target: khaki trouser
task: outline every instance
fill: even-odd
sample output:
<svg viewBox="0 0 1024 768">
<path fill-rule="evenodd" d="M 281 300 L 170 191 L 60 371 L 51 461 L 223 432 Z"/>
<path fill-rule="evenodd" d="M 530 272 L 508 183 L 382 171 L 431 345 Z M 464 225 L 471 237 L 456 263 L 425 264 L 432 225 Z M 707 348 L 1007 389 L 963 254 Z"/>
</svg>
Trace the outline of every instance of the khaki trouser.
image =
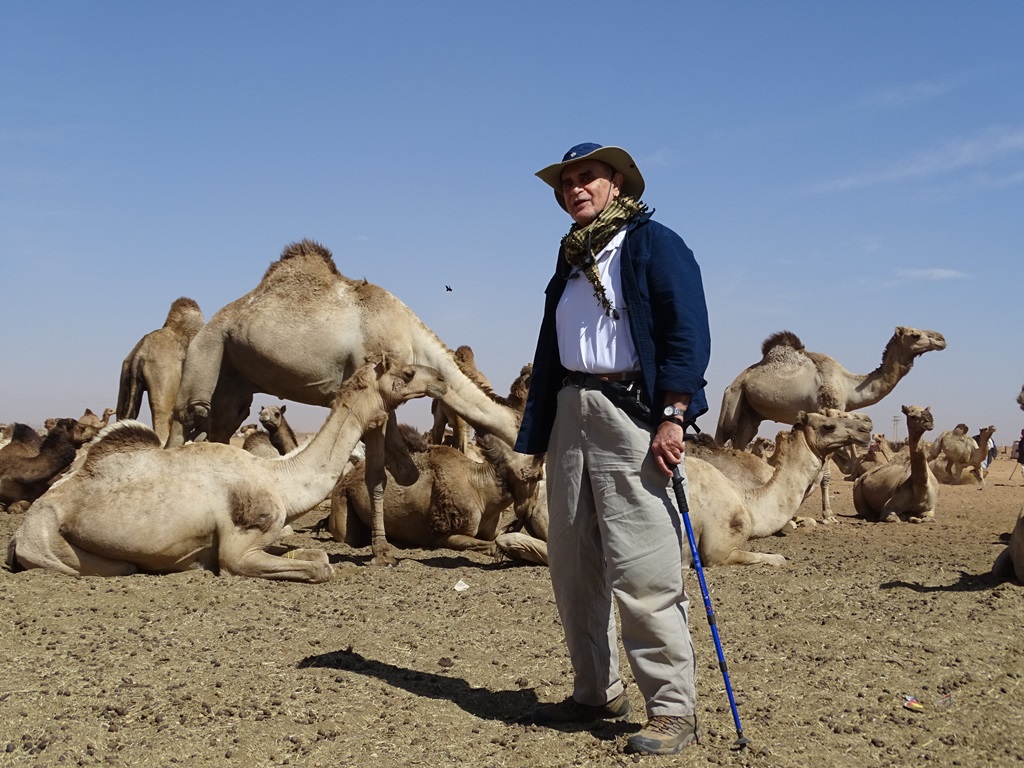
<svg viewBox="0 0 1024 768">
<path fill-rule="evenodd" d="M 637 684 L 646 703 L 648 717 L 659 715 L 694 715 L 696 702 L 694 653 L 688 626 L 688 602 L 683 583 L 683 527 L 669 479 L 661 473 L 649 452 L 651 432 L 620 410 L 597 390 L 568 385 L 559 392 L 556 418 L 547 455 L 547 483 L 550 524 L 548 541 L 550 574 L 575 678 L 573 696 L 580 704 L 601 705 L 621 693 L 615 613 L 611 599 L 614 594 L 622 626 L 622 641 Z"/>
</svg>

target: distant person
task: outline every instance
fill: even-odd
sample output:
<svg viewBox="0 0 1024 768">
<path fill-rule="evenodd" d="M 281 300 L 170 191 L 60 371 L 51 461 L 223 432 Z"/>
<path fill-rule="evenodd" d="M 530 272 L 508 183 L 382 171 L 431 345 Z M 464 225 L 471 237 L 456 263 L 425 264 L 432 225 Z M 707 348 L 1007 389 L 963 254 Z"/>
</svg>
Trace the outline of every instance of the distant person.
<svg viewBox="0 0 1024 768">
<path fill-rule="evenodd" d="M 1018 453 L 1017 458 L 1018 464 L 1024 466 L 1024 428 L 1021 431 L 1021 437 L 1018 443 Z M 1022 480 L 1024 480 L 1024 469 L 1022 469 Z"/>
<path fill-rule="evenodd" d="M 556 202 L 575 221 L 561 241 L 554 274 L 550 279 L 532 373 L 532 382 L 516 450 L 528 454 L 547 453 L 550 576 L 574 675 L 573 695 L 560 702 L 540 705 L 533 712 L 534 723 L 548 726 L 621 719 L 632 711 L 620 674 L 615 606 L 620 616 L 622 643 L 646 709 L 646 725 L 626 740 L 626 753 L 675 754 L 697 739 L 695 665 L 683 578 L 683 525 L 670 486 L 673 466 L 683 469 L 685 428 L 707 410 L 704 373 L 710 358 L 710 333 L 700 270 L 691 250 L 678 234 L 656 221 L 640 199 L 645 181 L 625 149 L 579 144 L 536 175 L 553 188 Z"/>
</svg>

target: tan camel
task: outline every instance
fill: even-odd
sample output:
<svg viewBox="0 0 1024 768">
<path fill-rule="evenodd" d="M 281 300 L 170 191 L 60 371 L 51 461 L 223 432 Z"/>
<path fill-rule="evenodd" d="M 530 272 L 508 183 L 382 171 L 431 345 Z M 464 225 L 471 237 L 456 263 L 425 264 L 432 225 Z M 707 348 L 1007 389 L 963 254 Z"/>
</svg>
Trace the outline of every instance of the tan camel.
<svg viewBox="0 0 1024 768">
<path fill-rule="evenodd" d="M 449 386 L 442 401 L 479 431 L 492 433 L 511 445 L 517 436 L 519 419 L 511 409 L 494 401 L 460 370 L 450 349 L 402 302 L 379 286 L 342 276 L 327 248 L 305 239 L 286 247 L 280 259 L 271 265 L 255 289 L 219 310 L 190 343 L 179 390 L 169 445 L 178 445 L 205 432 L 209 441 L 226 442 L 250 410 L 254 392 L 264 392 L 285 400 L 326 406 L 336 388 L 365 356 L 386 354 L 390 359 L 437 368 Z M 375 429 L 366 435 L 367 481 L 375 511 L 374 564 L 395 564 L 384 535 L 383 510 L 386 458 L 397 482 L 414 483 L 416 469 L 397 431 L 397 418 L 390 416 L 387 429 Z"/>
<path fill-rule="evenodd" d="M 776 441 L 775 460 L 777 464 L 769 481 L 753 488 L 748 478 L 737 483 L 732 478 L 744 475 L 725 464 L 718 466 L 687 451 L 686 467 L 690 490 L 688 497 L 692 522 L 702 562 L 707 565 L 767 563 L 773 565 L 784 565 L 786 561 L 781 555 L 749 552 L 740 548 L 748 539 L 768 536 L 781 530 L 791 521 L 830 451 L 852 443 L 867 444 L 871 433 L 871 419 L 863 414 L 827 409 L 821 413 L 800 413 L 792 429 Z M 743 451 L 734 451 L 731 455 L 743 455 L 754 461 L 762 461 Z"/>
<path fill-rule="evenodd" d="M 467 453 L 467 447 L 470 440 L 470 426 L 456 413 L 442 402 L 434 400 L 431 405 L 431 410 L 433 421 L 430 433 L 432 443 L 436 445 L 445 444 L 446 429 L 450 427 L 452 431 L 451 444 L 463 453 Z M 494 393 L 490 383 L 476 365 L 474 352 L 469 345 L 461 345 L 454 352 L 454 358 L 459 368 L 485 392 Z"/>
<path fill-rule="evenodd" d="M 110 417 L 115 414 L 115 410 L 110 408 L 105 408 L 101 417 L 98 416 L 87 407 L 82 416 L 78 419 L 73 432 L 73 437 L 75 442 L 79 447 L 83 446 L 95 437 L 104 427 L 108 425 Z"/>
<path fill-rule="evenodd" d="M 296 449 L 299 444 L 295 432 L 285 418 L 286 404 L 278 406 L 262 406 L 259 412 L 259 421 L 266 430 L 271 444 L 280 455 L 285 455 Z"/>
<path fill-rule="evenodd" d="M 420 476 L 414 485 L 404 487 L 388 482 L 385 494 L 385 525 L 390 537 L 408 546 L 475 551 L 494 556 L 500 551 L 496 542 L 502 512 L 512 505 L 516 515 L 532 529 L 534 520 L 540 520 L 546 537 L 547 502 L 540 495 L 540 481 L 543 475 L 544 457 L 517 454 L 506 444 L 492 435 L 482 435 L 477 440 L 485 461 L 479 464 L 451 446 L 430 445 L 412 454 Z M 356 547 L 370 544 L 369 529 L 373 515 L 363 476 L 364 465 L 359 465 L 341 479 L 331 495 L 331 512 L 325 524 L 334 539 Z"/>
<path fill-rule="evenodd" d="M 909 373 L 917 357 L 929 351 L 945 349 L 947 343 L 941 333 L 901 326 L 897 326 L 884 351 L 880 366 L 868 374 L 853 374 L 832 358 L 821 353 L 808 352 L 795 334 L 785 330 L 769 336 L 762 345 L 762 360 L 744 370 L 725 390 L 715 440 L 723 446 L 730 440 L 734 448 L 744 449 L 756 434 L 763 419 L 793 425 L 796 414 L 830 408 L 853 411 L 875 404 L 892 391 L 898 382 Z M 829 500 L 830 469 L 827 462 L 823 468 L 821 481 L 823 522 L 836 522 Z"/>
<path fill-rule="evenodd" d="M 1009 544 L 997 557 L 992 568 L 993 575 L 1001 579 L 1015 579 L 1019 583 L 1024 584 L 1024 509 L 1018 516 L 1011 534 Z"/>
<path fill-rule="evenodd" d="M 83 468 L 46 492 L 33 506 L 8 545 L 7 562 L 10 567 L 44 568 L 71 575 L 128 575 L 139 571 L 161 573 L 199 567 L 235 575 L 320 583 L 330 578 L 333 570 L 324 550 L 296 549 L 283 558 L 265 551 L 287 524 L 326 498 L 361 434 L 384 421 L 395 407 L 413 397 L 441 395 L 445 385 L 437 372 L 426 367 L 380 363 L 361 366 L 339 388 L 327 420 L 312 440 L 290 456 L 264 460 L 229 445 L 205 442 L 163 450 L 156 432 L 134 420 L 119 421 L 104 430 L 91 445 Z"/>
<path fill-rule="evenodd" d="M 192 299 L 181 296 L 172 303 L 162 327 L 143 336 L 122 363 L 116 412 L 118 419 L 136 419 L 140 411 L 143 395 L 147 392 L 154 429 L 165 444 L 171 430 L 173 408 L 181 378 L 182 368 L 188 346 L 205 323 L 199 305 Z"/>
<path fill-rule="evenodd" d="M 853 483 L 853 500 L 856 511 L 860 516 L 885 522 L 898 522 L 902 520 L 921 522 L 933 519 L 939 494 L 938 483 L 928 463 L 925 447 L 924 433 L 934 428 L 934 421 L 929 407 L 903 405 L 902 410 L 907 419 L 909 455 L 905 461 L 902 456 L 868 470 Z"/>
<path fill-rule="evenodd" d="M 76 454 L 76 445 L 73 435 L 77 422 L 73 419 L 56 419 L 56 424 L 41 441 L 37 452 L 31 452 L 31 448 L 13 442 L 0 451 L 0 502 L 7 505 L 8 513 L 23 512 L 48 489 L 50 481 L 72 463 Z"/>
<path fill-rule="evenodd" d="M 15 424 L 11 423 L 12 424 L 0 424 L 0 449 L 1 449 L 12 441 L 13 433 Z"/>
<path fill-rule="evenodd" d="M 954 430 L 947 430 L 933 443 L 929 452 L 929 457 L 937 477 L 943 481 L 955 484 L 961 484 L 963 470 L 969 468 L 982 489 L 985 487 L 982 464 L 987 456 L 989 439 L 996 431 L 996 427 L 992 425 L 982 428 L 980 432 L 981 442 L 968 435 L 969 428 L 961 422 Z"/>
<path fill-rule="evenodd" d="M 260 429 L 255 429 L 247 433 L 243 440 L 242 449 L 259 457 L 266 458 L 276 458 L 282 455 L 272 443 L 269 433 Z"/>
</svg>

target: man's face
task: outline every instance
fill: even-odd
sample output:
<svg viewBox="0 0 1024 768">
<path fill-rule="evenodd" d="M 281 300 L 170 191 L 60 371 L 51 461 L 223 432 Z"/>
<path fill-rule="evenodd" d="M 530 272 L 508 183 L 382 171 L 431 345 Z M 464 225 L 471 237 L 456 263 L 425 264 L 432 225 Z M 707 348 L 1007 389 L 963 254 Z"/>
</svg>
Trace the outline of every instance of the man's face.
<svg viewBox="0 0 1024 768">
<path fill-rule="evenodd" d="M 589 224 L 603 211 L 610 201 L 619 195 L 623 176 L 608 165 L 596 160 L 582 160 L 566 167 L 561 174 L 561 190 L 566 209 L 575 222 L 581 226 Z"/>
</svg>

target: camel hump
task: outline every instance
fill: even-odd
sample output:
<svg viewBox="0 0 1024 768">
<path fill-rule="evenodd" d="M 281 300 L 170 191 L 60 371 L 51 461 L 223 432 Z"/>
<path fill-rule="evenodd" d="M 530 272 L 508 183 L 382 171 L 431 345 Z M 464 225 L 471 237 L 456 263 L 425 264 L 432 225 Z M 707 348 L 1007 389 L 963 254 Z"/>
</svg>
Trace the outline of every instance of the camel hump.
<svg viewBox="0 0 1024 768">
<path fill-rule="evenodd" d="M 763 341 L 762 348 L 762 355 L 765 356 L 773 349 L 779 346 L 787 346 L 799 351 L 804 351 L 804 346 L 796 334 L 789 331 L 783 330 L 772 334 Z"/>
<path fill-rule="evenodd" d="M 320 243 L 307 239 L 303 240 L 286 245 L 279 259 L 271 264 L 264 276 L 264 280 L 270 278 L 274 273 L 283 268 L 303 264 L 308 265 L 312 268 L 326 268 L 327 272 L 340 277 L 340 273 L 335 264 L 331 251 Z"/>
<path fill-rule="evenodd" d="M 88 447 L 88 454 L 84 466 L 85 470 L 108 454 L 144 450 L 162 450 L 162 444 L 160 439 L 152 428 L 138 421 L 130 419 L 116 422 L 104 428 L 93 440 Z"/>
</svg>

